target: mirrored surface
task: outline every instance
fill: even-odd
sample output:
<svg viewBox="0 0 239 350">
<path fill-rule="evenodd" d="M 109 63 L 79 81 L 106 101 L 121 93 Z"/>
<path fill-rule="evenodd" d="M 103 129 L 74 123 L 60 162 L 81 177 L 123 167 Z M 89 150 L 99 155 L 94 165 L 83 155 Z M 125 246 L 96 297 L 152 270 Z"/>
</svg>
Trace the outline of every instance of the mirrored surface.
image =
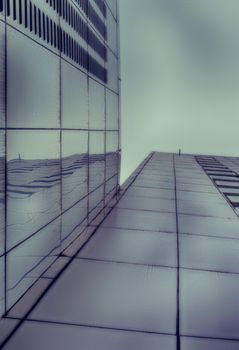
<svg viewBox="0 0 239 350">
<path fill-rule="evenodd" d="M 203 235 L 211 236 L 215 236 L 229 238 L 234 238 L 239 239 L 239 223 L 238 219 L 227 219 L 212 217 L 202 217 L 198 216 L 178 214 L 179 228 L 179 233 L 185 233 Z"/>
<path fill-rule="evenodd" d="M 90 258 L 102 260 L 107 260 L 119 262 L 123 262 L 141 264 L 156 265 L 176 267 L 177 264 L 176 259 L 176 235 L 164 233 L 152 232 L 133 230 L 100 227 L 88 243 L 79 254 L 78 257 Z"/>
<path fill-rule="evenodd" d="M 5 109 L 6 111 L 5 104 L 5 27 L 4 23 L 0 20 L 0 127 L 5 127 Z M 2 19 L 2 15 L 0 12 L 0 19 Z"/>
<path fill-rule="evenodd" d="M 64 267 L 69 261 L 70 260 L 69 258 L 64 256 L 61 256 L 57 258 L 44 273 L 43 276 L 45 278 L 55 278 L 57 275 Z"/>
<path fill-rule="evenodd" d="M 217 193 L 205 193 L 190 191 L 182 191 L 178 190 L 177 193 L 177 199 L 180 200 L 184 200 L 198 201 L 202 202 L 204 201 L 206 202 L 205 205 L 209 205 L 209 203 L 212 207 L 215 204 L 220 204 L 218 203 L 226 204 L 226 202 L 224 198 L 219 192 Z"/>
<path fill-rule="evenodd" d="M 67 128 L 88 129 L 88 94 L 87 79 L 87 75 L 75 67 L 64 61 L 62 61 L 61 66 L 61 108 L 62 128 Z"/>
<path fill-rule="evenodd" d="M 4 314 L 5 310 L 5 256 L 1 256 L 0 259 L 0 317 Z"/>
<path fill-rule="evenodd" d="M 8 317 L 11 317 L 20 319 L 24 318 L 31 308 L 38 300 L 50 284 L 51 283 L 51 279 L 43 278 L 39 278 L 36 282 L 34 279 L 34 281 L 24 293 L 22 293 L 21 297 L 13 306 L 8 312 Z"/>
<path fill-rule="evenodd" d="M 207 185 L 192 184 L 184 183 L 177 183 L 177 190 L 186 191 L 190 191 L 206 193 L 218 193 L 217 189 L 212 185 L 211 186 Z"/>
<path fill-rule="evenodd" d="M 181 318 L 180 325 L 182 334 L 188 335 L 219 338 L 238 339 L 239 329 L 239 309 L 238 298 L 239 276 L 230 274 L 210 272 L 192 271 L 183 270 L 180 274 L 180 302 Z"/>
<path fill-rule="evenodd" d="M 134 181 L 134 185 L 136 186 L 145 187 L 160 189 L 174 189 L 174 182 L 172 181 L 163 181 L 152 179 L 144 179 L 139 177 Z"/>
<path fill-rule="evenodd" d="M 153 189 L 145 187 L 147 188 L 145 188 L 136 186 L 135 187 L 134 182 L 127 191 L 126 195 L 124 196 L 132 196 L 143 197 L 165 199 L 169 199 L 173 200 L 175 195 L 174 194 L 175 191 L 174 190 L 166 189 L 157 189 L 153 188 Z"/>
<path fill-rule="evenodd" d="M 115 18 L 112 14 L 111 11 L 108 11 L 107 16 L 106 22 L 108 29 L 107 41 L 110 48 L 114 53 L 117 57 L 118 52 L 117 51 L 118 47 L 117 34 L 117 23 Z M 114 12 L 116 9 L 116 5 L 114 5 Z"/>
<path fill-rule="evenodd" d="M 175 214 L 171 213 L 162 213 L 146 211 L 134 210 L 130 210 L 115 208 L 105 220 L 102 225 L 106 227 L 126 228 L 131 229 L 136 229 L 153 231 L 172 232 L 176 232 L 176 219 Z"/>
<path fill-rule="evenodd" d="M 59 154 L 60 156 L 60 136 L 58 131 L 8 131 L 7 140 L 7 146 L 8 150 L 7 159 L 7 172 L 8 176 L 7 191 L 7 203 L 8 207 L 7 216 L 7 248 L 9 249 L 49 223 L 60 214 L 60 187 L 61 175 Z"/>
<path fill-rule="evenodd" d="M 108 204 L 112 197 L 116 196 L 117 191 L 119 190 L 118 179 L 118 173 L 117 175 L 108 180 L 105 184 L 105 204 Z"/>
<path fill-rule="evenodd" d="M 104 205 L 104 186 L 100 186 L 100 187 L 93 191 L 89 196 L 89 221 L 93 220 L 99 212 L 103 209 Z"/>
<path fill-rule="evenodd" d="M 30 318 L 65 322 L 84 325 L 105 326 L 121 329 L 175 333 L 176 301 L 176 274 L 174 269 L 145 267 L 119 264 L 78 260 L 76 259 L 58 280 L 30 315 Z M 77 280 L 73 276 L 78 276 Z M 142 282 L 146 279 L 147 283 Z M 161 317 L 163 312 L 164 318 Z"/>
<path fill-rule="evenodd" d="M 62 161 L 61 165 L 62 169 L 61 175 L 62 177 L 62 207 L 63 211 L 78 202 L 83 196 L 87 195 L 88 187 L 88 132 L 84 131 L 62 131 Z"/>
<path fill-rule="evenodd" d="M 106 154 L 105 158 L 106 164 L 106 180 L 117 174 L 119 172 L 119 168 L 118 149 L 118 132 L 106 132 Z"/>
<path fill-rule="evenodd" d="M 130 209 L 145 210 L 163 212 L 175 212 L 175 201 L 173 200 L 154 198 L 141 197 L 133 196 L 126 196 L 121 199 L 118 204 L 117 207 L 121 208 Z"/>
<path fill-rule="evenodd" d="M 16 326 L 19 322 L 19 320 L 16 320 L 7 318 L 4 318 L 0 319 L 0 327 L 1 331 L 0 336 L 0 345 L 3 342 Z"/>
<path fill-rule="evenodd" d="M 81 1 L 76 6 L 70 1 L 63 2 L 55 1 L 39 2 L 35 0 L 17 1 L 0 1 L 0 129 L 0 209 L 0 317 L 5 309 L 4 282 L 6 276 L 7 302 L 8 309 L 20 298 L 21 302 L 14 307 L 14 317 L 21 317 L 48 284 L 51 278 L 41 276 L 59 254 L 75 242 L 78 248 L 87 236 L 85 230 L 90 220 L 100 222 L 106 213 L 103 209 L 115 194 L 118 184 L 119 155 L 109 157 L 118 151 L 118 138 L 119 120 L 118 91 L 119 61 L 112 52 L 117 50 L 116 1 L 110 1 L 111 10 L 102 0 L 90 1 L 88 5 Z M 106 129 L 117 131 L 112 138 L 106 138 Z M 34 290 L 38 278 L 42 286 Z M 108 31 L 108 39 L 104 42 L 103 37 Z M 109 153 L 106 172 L 106 152 Z M 5 256 L 7 261 L 5 277 Z M 112 88 L 116 93 L 111 92 L 108 87 Z"/>
<path fill-rule="evenodd" d="M 239 346 L 239 342 L 235 341 L 216 339 L 205 339 L 199 338 L 181 337 L 181 349 L 184 350 L 237 350 Z"/>
<path fill-rule="evenodd" d="M 29 287 L 34 282 L 38 279 L 41 275 L 52 263 L 60 252 L 60 219 L 57 219 L 33 236 L 7 254 L 7 305 L 9 309 Z"/>
<path fill-rule="evenodd" d="M 5 133 L 4 131 L 0 131 L 0 257 L 4 252 L 5 232 L 5 163 L 6 159 L 5 154 Z"/>
<path fill-rule="evenodd" d="M 66 350 L 64 349 L 74 350 L 77 344 L 81 344 L 82 349 L 115 350 L 120 350 L 128 348 L 142 350 L 148 349 L 153 350 L 164 349 L 171 350 L 175 350 L 176 342 L 175 337 L 162 335 L 150 334 L 135 332 L 125 332 L 125 331 L 83 327 L 52 324 L 26 321 L 16 334 L 6 346 L 6 350 L 12 350 L 20 347 L 26 350 L 38 350 L 47 349 L 50 345 L 51 349 Z"/>
<path fill-rule="evenodd" d="M 61 218 L 62 220 L 61 238 L 62 244 L 62 248 L 76 237 L 82 231 L 85 226 L 85 222 L 83 221 L 87 218 L 88 210 L 88 199 L 84 198 L 68 209 L 63 213 Z"/>
<path fill-rule="evenodd" d="M 8 26 L 7 29 L 7 63 L 8 67 L 7 72 L 7 121 L 9 127 L 13 127 L 52 128 L 60 126 L 60 120 L 59 116 L 60 110 L 60 78 L 59 74 L 60 66 L 60 61 L 59 56 L 53 55 L 45 48 L 39 45 L 17 31 Z"/>
<path fill-rule="evenodd" d="M 180 242 L 180 266 L 183 267 L 211 270 L 225 272 L 239 273 L 239 240 L 235 239 L 230 239 L 213 237 L 209 237 L 193 235 L 183 235 L 181 234 L 179 238 Z"/>
<path fill-rule="evenodd" d="M 204 200 L 203 201 L 197 200 L 196 199 L 192 200 L 186 199 L 187 200 L 182 199 L 184 200 L 178 200 L 177 204 L 178 206 L 178 213 L 182 213 L 195 215 L 199 215 L 209 217 L 230 218 L 234 219 L 237 217 L 235 213 L 231 207 L 226 203 L 226 201 L 223 203 L 214 203 L 208 202 Z"/>
<path fill-rule="evenodd" d="M 108 74 L 108 80 L 107 84 L 108 88 L 112 90 L 117 93 L 118 93 L 119 89 L 118 73 L 118 65 L 119 63 L 116 56 L 115 57 L 114 53 L 109 50 L 108 51 L 108 60 L 107 64 Z"/>
<path fill-rule="evenodd" d="M 108 89 L 106 89 L 106 129 L 109 130 L 117 130 L 119 127 L 119 107 L 118 98 L 119 98 L 117 94 L 113 92 Z"/>
<path fill-rule="evenodd" d="M 29 318 L 46 322 L 64 323 L 63 335 L 66 328 L 71 330 L 74 339 L 72 323 L 81 329 L 103 332 L 109 331 L 101 328 L 117 328 L 116 333 L 121 329 L 129 335 L 134 331 L 144 332 L 144 336 L 157 332 L 171 334 L 173 343 L 158 343 L 168 349 L 172 345 L 176 349 L 174 335 L 176 331 L 177 308 L 179 312 L 181 349 L 234 349 L 238 342 L 239 324 L 237 298 L 239 284 L 238 255 L 239 229 L 238 218 L 219 192 L 205 192 L 200 189 L 212 186 L 193 184 L 191 177 L 182 174 L 188 172 L 194 163 L 193 159 L 180 165 L 181 160 L 175 161 L 181 172 L 181 179 L 190 185 L 190 190 L 177 190 L 178 211 L 185 211 L 178 214 L 178 242 L 176 220 L 174 179 L 172 172 L 171 156 L 156 154 L 146 166 L 141 175 L 140 166 L 130 180 L 138 173 L 138 178 L 129 188 L 116 206 L 110 201 L 117 185 L 117 175 L 95 188 L 85 200 L 85 211 L 76 205 L 63 213 L 62 222 L 62 248 L 67 256 L 78 255 L 67 268 L 33 311 Z M 95 137 L 90 150 L 98 162 L 97 146 L 107 147 L 107 136 L 104 140 L 104 132 L 92 132 L 102 137 Z M 89 236 L 82 229 L 88 220 L 79 223 L 80 216 L 83 211 L 91 224 Z M 103 343 L 105 347 L 122 345 L 119 339 L 115 343 L 104 338 Z M 54 266 L 50 278 L 65 265 L 65 260 Z M 147 187 L 147 184 L 169 184 L 172 188 Z M 81 338 L 87 346 L 94 340 L 84 333 Z M 38 270 L 34 269 L 29 275 L 29 279 L 35 277 Z M 68 148 L 74 140 L 69 131 Z M 109 214 L 100 227 L 94 231 L 107 213 Z M 93 234 L 81 251 L 82 243 Z M 146 184 L 146 186 L 135 186 L 136 181 Z M 179 305 L 177 305 L 177 292 L 179 286 Z M 53 346 L 58 346 L 57 339 L 54 338 Z M 19 276 L 26 268 L 23 263 Z M 180 270 L 176 269 L 179 256 Z M 39 330 L 33 330 L 38 338 Z M 150 349 L 154 347 L 154 343 L 149 343 Z M 165 171 L 158 171 L 165 166 Z M 229 212 L 233 217 L 227 218 Z M 180 276 L 177 280 L 177 270 Z M 45 336 L 49 337 L 48 330 Z M 219 215 L 213 217 L 207 215 Z"/>
<path fill-rule="evenodd" d="M 90 191 L 94 190 L 97 187 L 103 183 L 105 179 L 105 133 L 100 131 L 96 132 L 90 132 L 90 144 L 89 165 L 89 187 Z"/>
<path fill-rule="evenodd" d="M 99 83 L 92 79 L 89 79 L 89 102 L 90 114 L 89 125 L 90 129 L 95 129 L 104 130 L 105 128 L 105 89 L 103 85 Z"/>
</svg>

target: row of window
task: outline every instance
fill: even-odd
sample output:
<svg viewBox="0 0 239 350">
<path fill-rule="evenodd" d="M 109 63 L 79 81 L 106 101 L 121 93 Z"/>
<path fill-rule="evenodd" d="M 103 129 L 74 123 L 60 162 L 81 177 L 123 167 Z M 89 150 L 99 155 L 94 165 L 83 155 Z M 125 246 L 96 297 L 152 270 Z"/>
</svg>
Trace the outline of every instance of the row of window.
<svg viewBox="0 0 239 350">
<path fill-rule="evenodd" d="M 107 49 L 100 41 L 90 28 L 89 28 L 85 22 L 80 16 L 73 6 L 70 5 L 68 1 L 64 0 L 45 0 L 55 10 L 56 10 L 59 15 L 89 44 L 104 60 L 107 56 Z"/>
<path fill-rule="evenodd" d="M 29 4 L 29 10 L 27 6 L 25 8 L 24 22 L 23 24 L 22 8 L 23 7 L 19 6 L 19 23 L 25 25 L 25 28 L 29 28 L 29 30 L 52 46 L 57 49 L 75 62 L 80 65 L 105 83 L 107 82 L 107 70 L 95 59 L 84 49 L 67 33 L 57 24 L 44 13 L 34 5 L 33 5 L 31 1 L 26 0 L 17 0 L 20 2 L 24 1 L 25 5 Z M 16 6 L 13 6 L 13 18 L 17 19 L 16 18 Z M 7 7 L 7 16 L 12 12 L 8 12 L 11 7 Z M 16 5 L 15 1 L 12 3 Z"/>
<path fill-rule="evenodd" d="M 96 12 L 88 0 L 88 17 L 92 23 L 93 23 L 97 30 L 98 30 L 105 40 L 107 40 L 107 31 L 106 26 Z M 79 0 L 77 0 L 78 3 Z"/>
<path fill-rule="evenodd" d="M 200 156 L 196 157 L 197 161 L 211 180 L 213 181 L 215 185 L 226 198 L 235 209 L 239 208 L 239 203 L 237 199 L 239 196 L 239 175 L 234 171 L 230 169 L 226 166 L 220 162 L 214 157 L 210 156 Z"/>
<path fill-rule="evenodd" d="M 106 37 L 106 28 L 104 23 L 98 15 L 90 3 L 90 0 L 75 0 L 75 1 L 90 20 L 92 23 L 101 34 L 105 39 Z M 66 1 L 68 0 L 46 0 L 46 2 L 51 4 L 56 11 L 59 7 L 63 7 Z M 107 12 L 106 11 L 106 6 L 99 3 L 103 0 L 98 1 L 96 0 L 97 5 L 101 8 L 105 8 L 104 12 L 106 17 Z"/>
<path fill-rule="evenodd" d="M 106 5 L 105 4 L 104 0 L 94 0 L 100 10 L 104 16 L 105 17 L 106 17 L 107 9 Z"/>
<path fill-rule="evenodd" d="M 100 55 L 102 59 L 107 60 L 107 50 L 105 46 L 97 37 L 71 5 L 64 0 L 46 0 L 51 6 L 55 7 L 57 11 L 78 34 L 88 43 L 88 45 Z M 19 24 L 25 24 L 25 28 L 29 27 L 28 26 L 28 21 L 32 21 L 29 17 L 31 17 L 31 9 L 28 9 L 33 5 L 29 4 L 29 0 L 18 0 L 18 12 L 17 9 L 17 0 L 6 0 L 6 12 L 7 16 L 12 16 L 15 21 L 18 16 Z M 3 11 L 3 0 L 0 0 L 0 12 Z M 41 18 L 38 19 L 40 28 L 45 24 L 39 22 Z"/>
<path fill-rule="evenodd" d="M 107 32 L 106 27 L 104 23 L 98 15 L 90 3 L 90 0 L 76 0 L 74 1 L 78 4 L 81 9 L 90 20 L 95 27 L 99 32 L 106 40 L 107 37 Z M 56 9 L 60 6 L 59 3 L 63 2 L 63 7 L 64 5 L 64 3 L 68 0 L 45 0 L 51 4 L 52 3 L 53 8 Z"/>
</svg>

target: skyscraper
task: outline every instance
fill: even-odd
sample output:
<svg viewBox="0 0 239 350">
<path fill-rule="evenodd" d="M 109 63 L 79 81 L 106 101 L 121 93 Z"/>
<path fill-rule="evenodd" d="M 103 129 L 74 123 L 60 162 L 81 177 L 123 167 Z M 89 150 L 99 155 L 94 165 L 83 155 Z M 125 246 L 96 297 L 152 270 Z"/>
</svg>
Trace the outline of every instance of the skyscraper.
<svg viewBox="0 0 239 350">
<path fill-rule="evenodd" d="M 102 218 L 107 207 L 118 189 L 120 156 L 119 125 L 119 67 L 118 16 L 117 1 L 89 0 L 53 0 L 47 1 L 21 0 L 0 1 L 0 150 L 1 154 L 0 187 L 0 316 L 7 312 L 34 284 L 42 274 L 76 238 L 87 236 L 87 228 L 100 214 Z"/>
<path fill-rule="evenodd" d="M 78 349 L 83 350 L 149 350 L 239 350 L 239 308 L 238 303 L 239 273 L 239 158 L 153 152 L 143 161 L 119 189 L 120 146 L 119 133 L 120 129 L 119 104 L 120 87 L 117 0 L 50 0 L 44 1 L 28 0 L 0 0 L 0 114 L 0 348 L 6 350 Z"/>
</svg>

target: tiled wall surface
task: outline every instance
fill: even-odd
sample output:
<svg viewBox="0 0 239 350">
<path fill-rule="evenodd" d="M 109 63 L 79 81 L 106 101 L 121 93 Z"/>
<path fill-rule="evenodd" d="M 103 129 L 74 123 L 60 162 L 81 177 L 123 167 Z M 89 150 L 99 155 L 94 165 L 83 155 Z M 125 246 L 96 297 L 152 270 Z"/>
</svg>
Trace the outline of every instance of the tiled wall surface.
<svg viewBox="0 0 239 350">
<path fill-rule="evenodd" d="M 92 0 L 49 0 L 44 1 L 30 0 L 0 0 L 0 250 L 0 316 L 10 309 L 56 258 L 85 228 L 107 204 L 117 191 L 118 187 L 120 155 L 119 132 L 119 69 L 117 0 L 106 1 Z"/>
</svg>

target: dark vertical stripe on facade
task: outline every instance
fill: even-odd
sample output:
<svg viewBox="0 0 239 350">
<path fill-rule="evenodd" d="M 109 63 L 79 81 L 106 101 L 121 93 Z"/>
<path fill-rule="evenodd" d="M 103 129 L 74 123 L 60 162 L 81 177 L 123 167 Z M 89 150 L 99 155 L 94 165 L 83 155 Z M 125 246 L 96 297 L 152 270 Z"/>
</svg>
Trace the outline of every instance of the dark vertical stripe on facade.
<svg viewBox="0 0 239 350">
<path fill-rule="evenodd" d="M 22 24 L 22 0 L 19 0 L 19 24 Z"/>
<path fill-rule="evenodd" d="M 53 44 L 53 24 L 51 19 L 50 21 L 50 40 L 52 46 Z"/>
<path fill-rule="evenodd" d="M 34 33 L 37 34 L 37 10 L 35 4 L 34 7 Z"/>
<path fill-rule="evenodd" d="M 49 32 L 50 28 L 49 27 L 49 19 L 47 15 L 46 22 L 46 29 L 47 39 L 47 43 L 49 43 L 49 37 L 50 39 Z"/>
<path fill-rule="evenodd" d="M 10 7 L 10 0 L 6 0 L 6 15 L 9 16 L 10 16 L 11 12 Z"/>
<path fill-rule="evenodd" d="M 24 6 L 25 12 L 25 28 L 29 27 L 28 26 L 28 0 L 25 0 L 25 8 Z"/>
<path fill-rule="evenodd" d="M 48 17 L 35 5 L 30 1 L 28 5 L 28 0 L 19 0 L 19 2 L 14 1 L 6 0 L 6 13 L 13 16 L 14 21 L 18 18 L 20 24 L 24 24 L 25 28 L 29 26 L 29 30 L 39 37 L 45 40 L 60 51 L 63 51 L 70 59 L 79 64 L 85 69 L 102 81 L 107 83 L 107 74 L 106 65 L 103 66 L 87 52 L 68 34 L 65 39 L 66 42 L 63 46 L 61 32 L 60 21 L 56 24 L 51 18 L 49 23 Z M 53 2 L 49 0 L 51 5 L 56 8 L 60 20 L 60 15 L 65 12 L 63 9 L 66 5 L 66 21 L 87 43 L 100 56 L 106 61 L 107 59 L 107 49 L 105 46 L 97 37 L 89 27 L 89 22 L 85 23 L 73 7 L 67 2 L 61 2 L 64 0 L 58 0 Z M 90 5 L 86 5 L 85 11 L 90 11 Z M 9 6 L 13 6 L 12 11 Z"/>
<path fill-rule="evenodd" d="M 33 19 L 32 8 L 32 4 L 30 0 L 30 9 L 29 7 L 30 13 L 30 30 L 32 33 L 33 27 Z"/>
<path fill-rule="evenodd" d="M 42 26 L 43 36 L 43 40 L 46 40 L 46 26 L 45 19 L 45 15 L 43 12 L 42 17 Z"/>
<path fill-rule="evenodd" d="M 57 45 L 57 34 L 56 25 L 54 22 L 54 46 L 56 49 Z"/>
<path fill-rule="evenodd" d="M 13 20 L 16 20 L 16 0 L 13 0 Z"/>
<path fill-rule="evenodd" d="M 40 33 L 42 33 L 41 22 L 41 12 L 38 8 L 38 33 L 40 38 L 42 34 Z"/>
</svg>

